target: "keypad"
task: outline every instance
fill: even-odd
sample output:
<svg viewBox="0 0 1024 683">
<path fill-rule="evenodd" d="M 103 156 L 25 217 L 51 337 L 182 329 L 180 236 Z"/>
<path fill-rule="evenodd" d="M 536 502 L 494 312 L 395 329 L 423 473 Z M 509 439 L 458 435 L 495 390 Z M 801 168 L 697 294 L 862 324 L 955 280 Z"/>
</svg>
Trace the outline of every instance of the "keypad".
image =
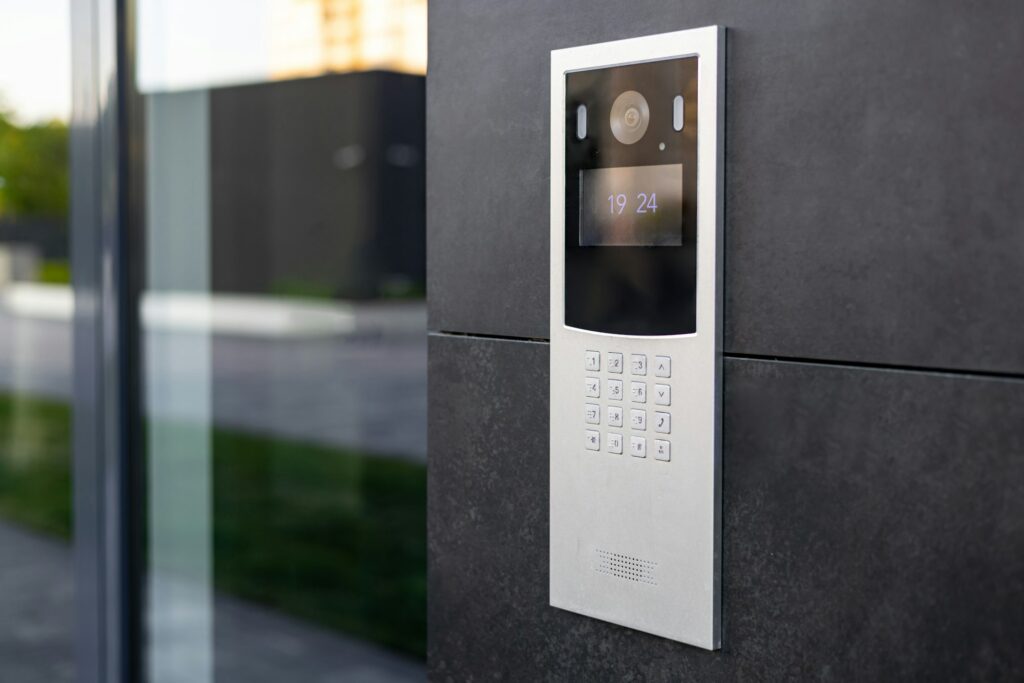
<svg viewBox="0 0 1024 683">
<path fill-rule="evenodd" d="M 672 386 L 668 380 L 672 379 L 672 357 L 665 355 L 632 354 L 592 348 L 584 351 L 584 388 L 583 417 L 584 446 L 586 451 L 620 455 L 627 454 L 636 458 L 647 458 L 649 447 L 654 461 L 671 462 L 672 438 Z M 648 389 L 652 393 L 648 405 Z"/>
</svg>

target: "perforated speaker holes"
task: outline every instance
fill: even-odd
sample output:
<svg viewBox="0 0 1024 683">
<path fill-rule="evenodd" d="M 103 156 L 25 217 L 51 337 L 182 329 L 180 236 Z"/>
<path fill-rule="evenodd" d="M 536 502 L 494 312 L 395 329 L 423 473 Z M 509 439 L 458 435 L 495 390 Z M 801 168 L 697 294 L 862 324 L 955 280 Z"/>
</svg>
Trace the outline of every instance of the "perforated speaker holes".
<svg viewBox="0 0 1024 683">
<path fill-rule="evenodd" d="M 655 570 L 657 566 L 656 562 L 632 556 L 600 549 L 595 549 L 595 563 L 594 570 L 599 573 L 616 577 L 622 579 L 650 585 L 657 585 Z"/>
</svg>

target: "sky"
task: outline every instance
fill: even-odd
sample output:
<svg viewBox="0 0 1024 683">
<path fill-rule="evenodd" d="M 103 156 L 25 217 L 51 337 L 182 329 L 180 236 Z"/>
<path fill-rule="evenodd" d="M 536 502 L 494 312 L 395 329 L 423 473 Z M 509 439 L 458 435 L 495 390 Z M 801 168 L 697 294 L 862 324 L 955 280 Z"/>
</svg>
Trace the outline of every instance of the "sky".
<svg viewBox="0 0 1024 683">
<path fill-rule="evenodd" d="M 3 108 L 12 110 L 18 123 L 30 123 L 54 119 L 66 121 L 70 118 L 71 94 L 70 18 L 70 0 L 0 0 L 0 101 Z"/>
</svg>

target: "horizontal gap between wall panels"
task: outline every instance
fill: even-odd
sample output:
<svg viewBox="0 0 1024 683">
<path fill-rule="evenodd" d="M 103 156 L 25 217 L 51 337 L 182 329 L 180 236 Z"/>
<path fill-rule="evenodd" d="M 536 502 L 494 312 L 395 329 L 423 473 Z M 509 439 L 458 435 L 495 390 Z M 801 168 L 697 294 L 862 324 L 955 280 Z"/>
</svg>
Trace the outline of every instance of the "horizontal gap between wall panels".
<svg viewBox="0 0 1024 683">
<path fill-rule="evenodd" d="M 940 374 L 967 378 L 996 379 L 1011 381 L 1024 381 L 1024 374 L 1004 372 L 938 368 L 934 367 L 833 360 L 814 358 L 742 353 L 724 353 L 723 357 L 731 359 L 821 366 L 841 368 L 907 372 L 926 374 Z M 429 336 L 463 338 L 526 343 L 536 343 L 549 344 L 549 339 L 504 335 L 480 334 L 439 330 L 429 332 Z"/>
</svg>

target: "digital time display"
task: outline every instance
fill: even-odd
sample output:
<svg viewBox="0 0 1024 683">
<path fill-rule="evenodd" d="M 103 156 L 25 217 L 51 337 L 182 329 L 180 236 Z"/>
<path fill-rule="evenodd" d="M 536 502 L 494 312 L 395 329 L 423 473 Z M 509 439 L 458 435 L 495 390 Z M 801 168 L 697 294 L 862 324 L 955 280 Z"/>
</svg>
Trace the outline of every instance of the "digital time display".
<svg viewBox="0 0 1024 683">
<path fill-rule="evenodd" d="M 580 171 L 580 215 L 579 246 L 683 246 L 683 164 L 678 164 L 588 169 Z"/>
</svg>

